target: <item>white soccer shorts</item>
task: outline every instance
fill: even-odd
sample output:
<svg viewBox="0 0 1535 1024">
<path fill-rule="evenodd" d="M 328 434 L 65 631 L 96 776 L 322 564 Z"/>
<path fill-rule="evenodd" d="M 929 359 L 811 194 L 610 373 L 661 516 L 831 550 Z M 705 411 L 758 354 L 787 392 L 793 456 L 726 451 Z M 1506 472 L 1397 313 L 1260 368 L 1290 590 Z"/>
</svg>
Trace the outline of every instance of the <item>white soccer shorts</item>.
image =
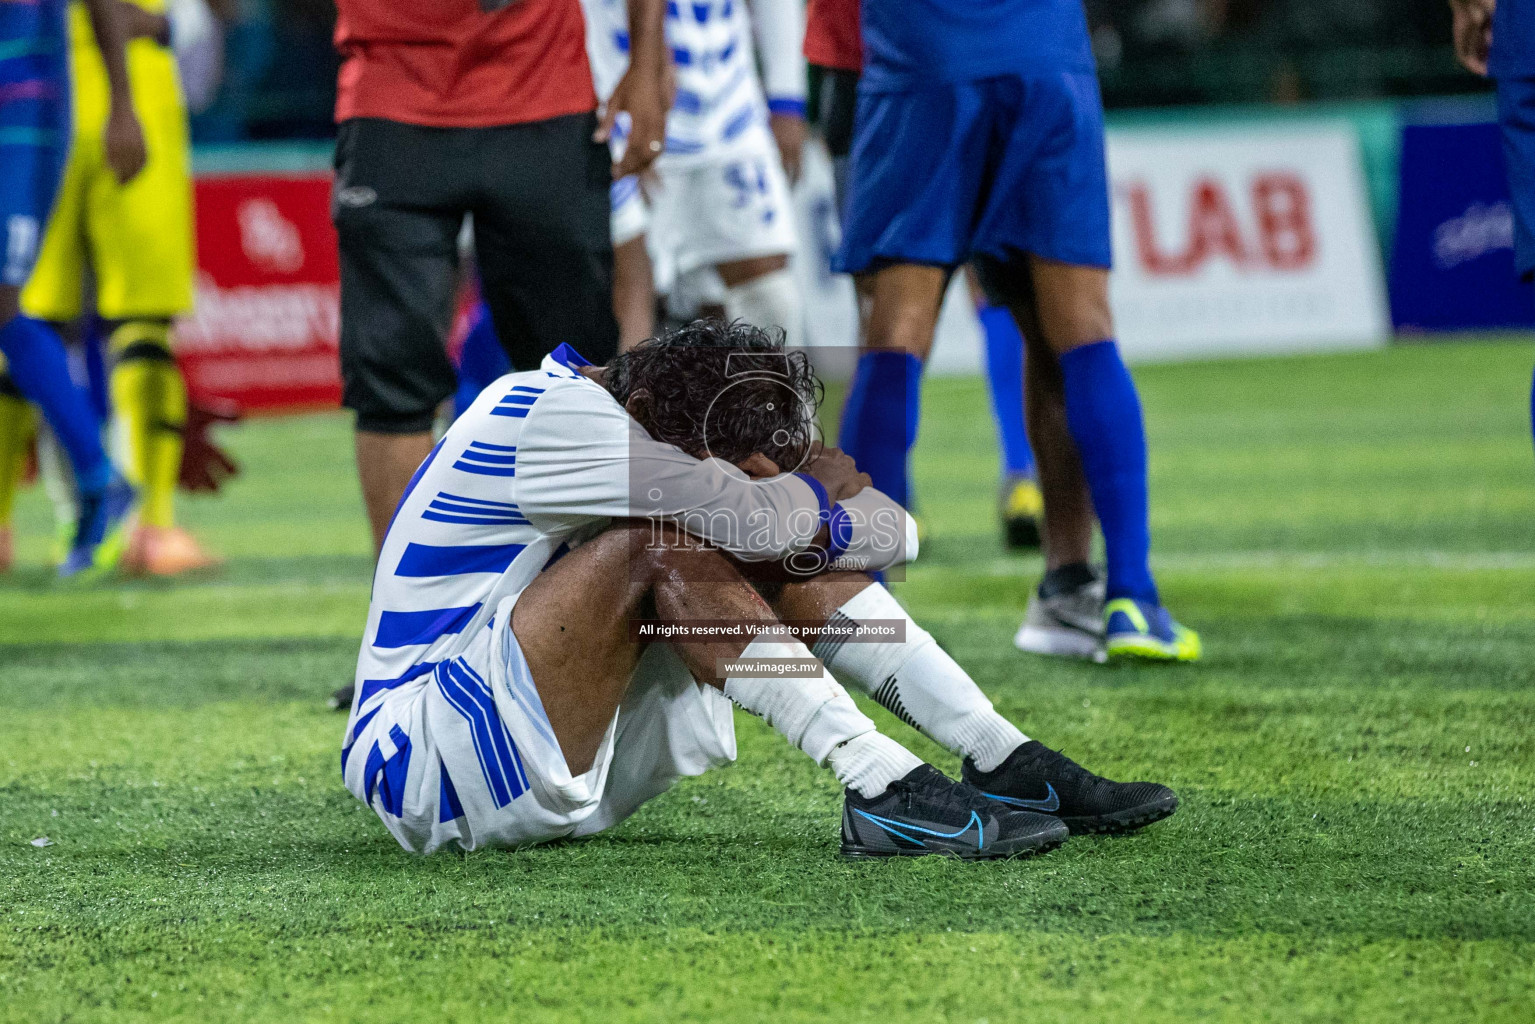
<svg viewBox="0 0 1535 1024">
<path fill-rule="evenodd" d="M 698 269 L 736 260 L 779 254 L 793 254 L 799 247 L 788 181 L 776 151 L 769 146 L 716 162 L 669 164 L 662 158 L 651 197 L 650 251 L 655 265 L 658 291 L 668 292 L 677 279 Z"/>
<path fill-rule="evenodd" d="M 594 834 L 617 824 L 677 780 L 735 760 L 733 705 L 719 690 L 696 683 L 670 646 L 653 644 L 642 656 L 629 690 L 588 772 L 573 778 L 557 744 L 522 652 L 508 626 L 515 598 L 504 600 L 491 624 L 461 657 L 439 664 L 392 692 L 344 754 L 347 787 L 371 806 L 401 845 L 412 852 L 430 853 L 444 845 L 513 847 Z"/>
</svg>

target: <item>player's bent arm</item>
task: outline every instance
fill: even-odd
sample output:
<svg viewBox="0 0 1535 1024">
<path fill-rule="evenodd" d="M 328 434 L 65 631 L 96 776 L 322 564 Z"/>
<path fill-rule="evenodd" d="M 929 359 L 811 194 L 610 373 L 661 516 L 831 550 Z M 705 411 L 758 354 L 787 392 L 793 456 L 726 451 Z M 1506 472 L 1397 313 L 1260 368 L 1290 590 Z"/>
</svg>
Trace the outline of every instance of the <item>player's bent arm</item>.
<svg viewBox="0 0 1535 1024">
<path fill-rule="evenodd" d="M 798 0 L 751 0 L 750 11 L 763 73 L 763 82 L 770 114 L 770 126 L 781 155 L 784 168 L 792 182 L 797 180 L 801 171 L 803 149 L 807 135 L 805 120 L 808 81 L 802 45 L 805 34 L 804 5 Z"/>
<path fill-rule="evenodd" d="M 844 568 L 865 571 L 880 571 L 915 560 L 918 553 L 918 539 L 915 521 L 906 510 L 883 493 L 871 487 L 867 487 L 857 493 L 834 504 L 830 519 L 827 549 L 832 561 Z"/>
<path fill-rule="evenodd" d="M 547 394 L 531 408 L 518 445 L 515 484 L 520 513 L 542 528 L 576 528 L 594 517 L 659 519 L 672 522 L 745 562 L 770 561 L 808 549 L 822 533 L 833 509 L 823 487 L 809 478 L 788 474 L 754 481 L 736 467 L 719 460 L 700 460 L 673 446 L 655 441 L 597 384 L 573 383 L 562 386 L 557 401 Z"/>
<path fill-rule="evenodd" d="M 645 170 L 664 149 L 666 113 L 670 105 L 669 82 L 670 56 L 665 40 L 665 5 L 663 0 L 628 0 L 630 46 L 628 67 L 606 104 L 596 137 L 597 141 L 608 142 L 618 113 L 625 112 L 630 116 L 629 136 L 623 155 L 613 168 L 614 180 Z"/>
<path fill-rule="evenodd" d="M 750 10 L 763 72 L 763 84 L 771 112 L 804 116 L 807 91 L 806 66 L 802 51 L 805 28 L 804 4 L 799 0 L 750 0 Z"/>
<path fill-rule="evenodd" d="M 134 111 L 125 53 L 128 28 L 118 0 L 85 0 L 96 44 L 101 53 L 109 84 L 110 106 L 103 139 L 107 161 L 120 182 L 125 184 L 139 173 L 148 158 L 142 131 Z"/>
</svg>

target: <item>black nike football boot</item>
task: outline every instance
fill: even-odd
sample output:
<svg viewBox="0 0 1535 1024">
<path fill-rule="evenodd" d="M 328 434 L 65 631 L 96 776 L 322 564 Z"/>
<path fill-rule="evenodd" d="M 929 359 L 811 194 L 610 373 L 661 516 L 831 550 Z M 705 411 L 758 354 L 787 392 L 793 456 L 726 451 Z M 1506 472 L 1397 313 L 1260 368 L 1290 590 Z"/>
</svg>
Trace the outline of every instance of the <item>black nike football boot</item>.
<svg viewBox="0 0 1535 1024">
<path fill-rule="evenodd" d="M 968 758 L 963 762 L 962 780 L 1002 806 L 1055 815 L 1074 833 L 1120 833 L 1132 831 L 1172 815 L 1179 804 L 1176 794 L 1167 786 L 1149 782 L 1118 783 L 1093 774 L 1070 759 L 1032 739 L 1017 748 L 996 770 L 981 773 Z"/>
<path fill-rule="evenodd" d="M 878 797 L 866 798 L 853 789 L 847 790 L 842 825 L 842 856 L 849 858 L 864 858 L 942 854 L 968 860 L 999 859 L 1047 851 L 1063 843 L 1070 833 L 1055 817 L 1027 811 L 1016 811 L 1000 805 L 963 783 L 957 783 L 926 763 L 889 785 Z"/>
</svg>

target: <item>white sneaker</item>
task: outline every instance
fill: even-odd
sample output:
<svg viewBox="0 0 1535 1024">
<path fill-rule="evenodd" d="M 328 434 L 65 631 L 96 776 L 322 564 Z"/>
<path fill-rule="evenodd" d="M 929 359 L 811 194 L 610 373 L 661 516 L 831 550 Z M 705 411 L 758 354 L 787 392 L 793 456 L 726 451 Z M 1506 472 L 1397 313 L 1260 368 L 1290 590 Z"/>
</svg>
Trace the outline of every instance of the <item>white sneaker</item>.
<svg viewBox="0 0 1535 1024">
<path fill-rule="evenodd" d="M 1086 659 L 1099 663 L 1105 662 L 1103 609 L 1105 601 L 1105 580 L 1096 573 L 1094 579 L 1073 590 L 1042 598 L 1037 587 L 1031 595 L 1025 617 L 1014 638 L 1014 646 L 1021 651 L 1048 656 Z"/>
</svg>

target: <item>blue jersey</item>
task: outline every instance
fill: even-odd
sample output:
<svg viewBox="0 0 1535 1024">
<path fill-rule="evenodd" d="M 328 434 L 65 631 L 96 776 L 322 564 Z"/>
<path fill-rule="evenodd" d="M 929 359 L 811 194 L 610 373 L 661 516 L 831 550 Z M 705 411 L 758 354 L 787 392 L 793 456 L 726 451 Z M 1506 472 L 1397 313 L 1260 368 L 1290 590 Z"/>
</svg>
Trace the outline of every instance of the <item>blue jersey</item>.
<svg viewBox="0 0 1535 1024">
<path fill-rule="evenodd" d="M 1489 74 L 1495 78 L 1535 78 L 1535 0 L 1499 0 L 1494 14 L 1491 52 L 1489 58 Z"/>
<path fill-rule="evenodd" d="M 864 0 L 861 13 L 866 68 L 859 87 L 868 92 L 907 91 L 934 84 L 964 82 L 1005 75 L 1053 73 L 1063 71 L 1092 73 L 1095 69 L 1082 0 Z"/>
</svg>

